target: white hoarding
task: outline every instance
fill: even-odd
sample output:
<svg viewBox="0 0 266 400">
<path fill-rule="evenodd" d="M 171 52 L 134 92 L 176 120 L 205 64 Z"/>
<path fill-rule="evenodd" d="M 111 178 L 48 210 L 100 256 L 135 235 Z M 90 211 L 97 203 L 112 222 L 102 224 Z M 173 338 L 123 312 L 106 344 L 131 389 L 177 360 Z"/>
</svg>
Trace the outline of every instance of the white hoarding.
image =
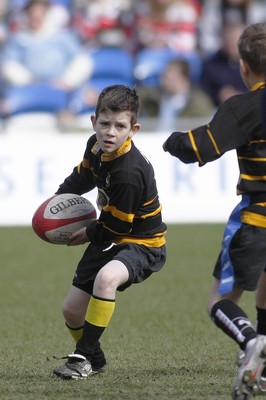
<svg viewBox="0 0 266 400">
<path fill-rule="evenodd" d="M 1 201 L 0 214 L 0 225 L 29 225 L 33 214 L 39 204 L 49 197 L 53 195 L 62 181 L 82 159 L 88 135 L 84 134 L 42 134 L 4 134 L 0 135 L 0 197 Z M 167 136 L 163 134 L 139 133 L 134 137 L 134 142 L 154 166 L 160 198 L 163 208 L 163 215 L 165 222 L 171 223 L 204 222 L 222 222 L 226 221 L 232 208 L 240 201 L 236 195 L 236 186 L 238 175 L 235 152 L 231 152 L 225 155 L 219 160 L 200 168 L 195 164 L 186 165 L 162 150 L 162 145 Z M 93 202 L 95 201 L 96 191 L 84 196 Z"/>
</svg>

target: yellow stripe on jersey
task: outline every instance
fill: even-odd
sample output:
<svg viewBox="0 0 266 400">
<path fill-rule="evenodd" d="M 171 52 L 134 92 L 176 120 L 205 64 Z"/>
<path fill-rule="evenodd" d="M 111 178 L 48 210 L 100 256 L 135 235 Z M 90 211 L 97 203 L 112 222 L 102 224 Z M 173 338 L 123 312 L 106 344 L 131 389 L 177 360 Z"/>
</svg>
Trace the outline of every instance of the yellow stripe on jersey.
<svg viewBox="0 0 266 400">
<path fill-rule="evenodd" d="M 190 141 L 191 141 L 191 144 L 194 151 L 200 164 L 204 164 L 204 163 L 200 156 L 195 140 L 193 136 L 193 134 L 191 130 L 188 133 Z"/>
<path fill-rule="evenodd" d="M 266 228 L 266 216 L 265 216 L 247 211 L 243 211 L 241 215 L 241 220 L 242 222 L 247 224 L 264 228 Z"/>
<path fill-rule="evenodd" d="M 90 164 L 89 166 L 89 160 L 85 158 L 83 158 L 82 165 L 84 168 L 89 168 Z"/>
<path fill-rule="evenodd" d="M 254 162 L 266 162 L 266 158 L 253 157 L 239 156 L 238 155 L 238 159 L 242 160 L 246 160 Z"/>
<path fill-rule="evenodd" d="M 209 128 L 207 128 L 207 132 L 210 139 L 214 147 L 217 154 L 219 155 L 221 154 L 218 147 L 216 142 Z"/>
<path fill-rule="evenodd" d="M 115 301 L 113 300 L 109 300 L 100 299 L 93 297 L 91 297 L 88 307 L 85 319 L 87 322 L 93 325 L 100 327 L 107 327 L 113 314 L 115 307 Z"/>
<path fill-rule="evenodd" d="M 244 174 L 240 174 L 240 177 L 245 180 L 254 181 L 266 181 L 266 177 L 265 175 L 263 176 L 255 176 Z"/>
<path fill-rule="evenodd" d="M 107 205 L 102 209 L 106 212 L 109 212 L 115 217 L 123 221 L 129 222 L 130 223 L 133 221 L 135 214 L 130 214 L 123 212 L 119 210 L 114 206 Z"/>
<path fill-rule="evenodd" d="M 109 228 L 109 227 L 105 225 L 105 223 L 98 220 L 97 223 L 97 224 L 102 225 L 102 227 L 110 232 L 114 233 L 116 235 L 120 236 L 125 234 L 129 232 L 124 233 L 126 232 L 120 232 L 114 231 L 114 230 Z"/>
<path fill-rule="evenodd" d="M 77 170 L 79 174 L 81 171 L 81 167 L 85 168 L 89 168 L 89 160 L 84 158 L 81 163 L 77 166 Z"/>
<path fill-rule="evenodd" d="M 266 141 L 266 140 L 260 139 L 258 140 L 252 140 L 248 143 L 250 144 L 259 143 L 265 143 Z"/>
<path fill-rule="evenodd" d="M 117 244 L 124 243 L 133 243 L 146 246 L 147 247 L 156 247 L 154 248 L 162 247 L 166 242 L 165 236 L 161 236 L 166 234 L 166 232 L 160 233 L 160 236 L 161 237 L 144 238 L 124 237 L 113 240 L 113 242 Z"/>
<path fill-rule="evenodd" d="M 143 215 L 139 217 L 137 217 L 135 218 L 145 219 L 149 217 L 155 216 L 160 213 L 162 209 L 162 205 L 160 205 L 156 210 L 151 213 Z"/>
<path fill-rule="evenodd" d="M 132 223 L 133 220 L 135 216 L 135 214 L 128 214 L 123 212 L 119 210 L 114 206 L 106 205 L 103 209 L 105 212 L 109 212 L 115 217 L 123 221 L 130 223 Z M 150 213 L 148 213 L 136 218 L 144 219 L 154 216 L 161 212 L 162 208 L 162 205 L 160 205 L 157 209 Z M 146 205 L 150 204 L 148 203 L 144 204 Z"/>
<path fill-rule="evenodd" d="M 157 194 L 153 199 L 145 203 L 144 202 L 144 206 L 146 206 L 153 203 L 156 198 L 157 200 L 158 196 Z"/>
</svg>

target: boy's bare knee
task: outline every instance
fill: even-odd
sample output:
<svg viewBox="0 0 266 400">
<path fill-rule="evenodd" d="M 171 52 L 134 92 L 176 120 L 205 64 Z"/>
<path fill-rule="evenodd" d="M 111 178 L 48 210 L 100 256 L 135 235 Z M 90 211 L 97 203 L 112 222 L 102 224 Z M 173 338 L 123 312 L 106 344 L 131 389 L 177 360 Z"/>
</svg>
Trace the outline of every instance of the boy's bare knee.
<svg viewBox="0 0 266 400">
<path fill-rule="evenodd" d="M 69 303 L 65 301 L 62 306 L 62 312 L 66 320 L 74 314 L 74 312 L 72 308 L 69 304 Z"/>
<path fill-rule="evenodd" d="M 69 326 L 74 327 L 83 325 L 84 321 L 84 315 L 81 315 L 81 314 L 78 309 L 69 303 L 70 302 L 65 301 L 62 306 L 62 311 L 64 318 L 66 322 Z"/>
<path fill-rule="evenodd" d="M 97 276 L 96 281 L 97 288 L 102 291 L 108 288 L 112 288 L 112 289 L 116 290 L 116 279 L 113 273 L 112 273 L 108 270 L 104 270 L 104 269 L 100 271 Z"/>
</svg>

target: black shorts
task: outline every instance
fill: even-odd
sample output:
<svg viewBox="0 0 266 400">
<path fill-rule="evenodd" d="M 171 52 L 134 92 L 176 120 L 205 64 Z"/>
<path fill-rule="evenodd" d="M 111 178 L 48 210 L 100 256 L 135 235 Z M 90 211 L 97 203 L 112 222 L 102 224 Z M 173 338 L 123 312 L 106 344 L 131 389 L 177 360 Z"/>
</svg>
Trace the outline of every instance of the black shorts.
<svg viewBox="0 0 266 400">
<path fill-rule="evenodd" d="M 242 224 L 241 226 L 232 237 L 229 248 L 229 253 L 234 272 L 234 288 L 238 288 L 249 291 L 254 291 L 257 287 L 258 280 L 261 274 L 265 269 L 266 265 L 266 229 L 246 224 Z M 220 280 L 221 276 L 222 263 L 221 262 L 221 252 L 214 268 L 213 276 Z"/>
<path fill-rule="evenodd" d="M 73 286 L 80 288 L 90 294 L 92 294 L 94 281 L 97 274 L 102 267 L 112 260 L 119 260 L 127 267 L 129 274 L 129 278 L 127 282 L 118 288 L 119 291 L 123 291 L 134 283 L 140 283 L 149 277 L 152 273 L 160 271 L 164 265 L 166 260 L 166 247 L 152 248 L 132 243 L 97 245 L 90 243 L 78 265 L 73 280 Z"/>
</svg>

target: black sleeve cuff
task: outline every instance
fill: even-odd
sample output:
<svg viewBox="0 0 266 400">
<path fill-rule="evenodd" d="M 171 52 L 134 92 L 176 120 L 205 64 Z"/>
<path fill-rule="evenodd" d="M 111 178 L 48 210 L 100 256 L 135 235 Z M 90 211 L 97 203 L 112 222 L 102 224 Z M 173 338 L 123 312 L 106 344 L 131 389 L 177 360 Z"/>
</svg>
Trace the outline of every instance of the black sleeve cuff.
<svg viewBox="0 0 266 400">
<path fill-rule="evenodd" d="M 93 239 L 95 230 L 97 225 L 97 220 L 95 220 L 90 223 L 90 224 L 86 229 L 86 234 L 90 242 L 94 240 L 91 239 Z"/>
</svg>

